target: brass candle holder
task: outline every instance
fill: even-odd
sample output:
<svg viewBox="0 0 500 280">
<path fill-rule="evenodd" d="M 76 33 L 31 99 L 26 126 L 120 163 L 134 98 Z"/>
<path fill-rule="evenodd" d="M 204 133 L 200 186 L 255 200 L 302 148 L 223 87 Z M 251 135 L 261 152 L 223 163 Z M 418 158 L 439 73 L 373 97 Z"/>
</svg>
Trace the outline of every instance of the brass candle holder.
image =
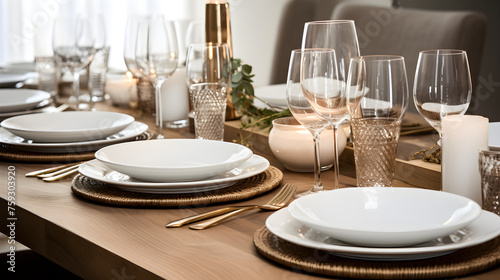
<svg viewBox="0 0 500 280">
<path fill-rule="evenodd" d="M 231 59 L 233 58 L 232 43 L 231 28 L 229 8 L 229 4 L 224 1 L 226 0 L 211 0 L 206 4 L 205 23 L 205 41 L 208 43 L 224 43 L 228 45 L 229 53 Z M 229 87 L 228 91 L 226 111 L 226 120 L 232 120 L 237 119 L 241 116 L 232 102 L 231 94 L 231 87 Z"/>
</svg>

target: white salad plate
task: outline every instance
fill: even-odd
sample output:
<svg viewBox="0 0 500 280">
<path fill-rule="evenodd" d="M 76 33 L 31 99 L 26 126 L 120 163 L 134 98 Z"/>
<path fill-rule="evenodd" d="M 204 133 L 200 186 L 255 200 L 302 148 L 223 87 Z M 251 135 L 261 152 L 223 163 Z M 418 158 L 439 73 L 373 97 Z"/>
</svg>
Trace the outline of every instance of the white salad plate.
<svg viewBox="0 0 500 280">
<path fill-rule="evenodd" d="M 126 191 L 144 193 L 164 194 L 187 193 L 200 192 L 218 189 L 230 186 L 241 180 L 264 172 L 270 165 L 268 160 L 258 155 L 254 155 L 234 169 L 205 180 L 189 182 L 179 182 L 159 183 L 142 181 L 134 179 L 129 176 L 114 170 L 105 165 L 97 160 L 92 160 L 82 164 L 79 168 L 79 172 L 85 176 L 95 180 L 113 185 L 118 188 Z"/>
<path fill-rule="evenodd" d="M 0 73 L 0 87 L 11 87 L 15 85 L 20 82 L 24 81 L 30 77 L 31 77 L 31 74 L 25 73 Z"/>
<path fill-rule="evenodd" d="M 407 246 L 424 242 L 449 234 L 466 226 L 481 215 L 481 207 L 475 202 L 468 198 L 451 193 L 415 188 L 401 188 L 393 187 L 389 188 L 373 187 L 360 188 L 352 187 L 323 192 L 302 197 L 292 202 L 289 206 L 289 210 L 292 216 L 303 224 L 344 242 L 362 246 L 387 247 L 394 247 Z"/>
<path fill-rule="evenodd" d="M 25 115 L 9 118 L 1 122 L 1 126 L 10 131 L 11 133 L 36 142 L 56 143 L 65 142 L 80 142 L 83 140 L 89 141 L 94 140 L 103 139 L 122 130 L 134 122 L 134 118 L 129 115 L 115 112 L 82 111 L 78 112 L 61 112 L 56 114 L 48 113 L 42 113 Z"/>
<path fill-rule="evenodd" d="M 44 153 L 78 153 L 96 151 L 104 147 L 109 145 L 131 140 L 147 131 L 149 125 L 143 124 L 145 123 L 135 121 L 131 124 L 119 132 L 109 136 L 104 139 L 88 141 L 61 143 L 40 143 L 31 141 L 11 133 L 7 130 L 0 127 L 0 143 L 7 144 L 14 147 L 19 150 L 31 152 Z"/>
<path fill-rule="evenodd" d="M 488 145 L 490 149 L 491 150 L 500 151 L 500 122 L 492 122 L 494 123 L 489 123 L 488 136 Z"/>
<path fill-rule="evenodd" d="M 371 247 L 362 247 L 344 243 L 316 230 L 309 228 L 292 217 L 287 207 L 278 211 L 269 216 L 266 222 L 266 226 L 272 233 L 280 238 L 297 245 L 309 248 L 326 251 L 339 256 L 356 259 L 382 261 L 403 261 L 423 259 L 441 256 L 451 253 L 457 250 L 477 245 L 491 240 L 500 235 L 500 217 L 488 211 L 482 211 L 481 216 L 464 228 L 447 235 L 417 245 L 411 246 L 393 248 Z"/>
<path fill-rule="evenodd" d="M 97 151 L 95 157 L 106 165 L 115 170 L 139 180 L 155 182 L 169 182 L 194 181 L 206 179 L 233 169 L 252 156 L 253 152 L 248 148 L 242 145 L 228 142 L 198 139 L 160 139 L 162 140 L 141 141 L 124 143 L 108 146 Z"/>
<path fill-rule="evenodd" d="M 21 111 L 28 110 L 32 109 L 36 107 L 43 101 L 50 99 L 51 97 L 50 93 L 44 91 L 28 89 L 0 89 L 0 113 L 8 113 Z"/>
<path fill-rule="evenodd" d="M 286 84 L 275 84 L 277 85 L 273 85 L 258 87 L 255 88 L 255 96 L 262 99 L 263 100 L 274 106 L 276 106 L 287 107 L 286 94 Z"/>
</svg>

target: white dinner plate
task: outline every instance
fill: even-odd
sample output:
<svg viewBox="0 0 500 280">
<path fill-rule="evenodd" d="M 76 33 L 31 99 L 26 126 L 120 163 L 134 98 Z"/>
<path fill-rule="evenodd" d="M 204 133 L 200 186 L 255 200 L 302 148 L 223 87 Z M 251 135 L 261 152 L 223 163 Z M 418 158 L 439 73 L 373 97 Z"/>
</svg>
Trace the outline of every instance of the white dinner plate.
<svg viewBox="0 0 500 280">
<path fill-rule="evenodd" d="M 205 191 L 223 188 L 234 184 L 238 181 L 264 172 L 270 165 L 268 160 L 258 155 L 254 155 L 239 166 L 227 172 L 205 180 L 190 182 L 178 182 L 160 183 L 140 181 L 134 179 L 127 175 L 111 169 L 97 160 L 92 160 L 82 164 L 79 168 L 79 172 L 83 175 L 92 179 L 109 184 L 126 191 L 144 193 L 170 194 L 173 193 L 188 193 Z"/>
<path fill-rule="evenodd" d="M 1 126 L 10 131 L 11 133 L 36 142 L 55 143 L 79 142 L 83 140 L 89 141 L 103 139 L 122 130 L 134 121 L 134 117 L 129 115 L 115 112 L 95 111 L 77 111 L 73 112 L 62 112 L 55 114 L 42 113 L 25 115 L 9 118 L 1 122 Z"/>
<path fill-rule="evenodd" d="M 32 76 L 30 75 L 32 74 L 24 73 L 0 73 L 0 87 L 12 87 L 16 85 L 16 84 L 25 80 Z"/>
<path fill-rule="evenodd" d="M 255 88 L 255 96 L 260 98 L 272 105 L 277 106 L 281 106 L 287 108 L 286 93 L 286 84 L 275 84 L 277 85 L 273 85 L 258 87 Z"/>
<path fill-rule="evenodd" d="M 56 107 L 52 105 L 52 101 L 50 99 L 46 99 L 38 104 L 33 108 L 28 110 L 18 111 L 12 112 L 0 113 L 0 120 L 2 120 L 15 116 L 28 114 L 39 113 L 50 113 L 55 111 Z"/>
<path fill-rule="evenodd" d="M 32 109 L 36 107 L 43 101 L 50 99 L 51 97 L 50 93 L 38 90 L 26 89 L 0 89 L 0 113 L 5 113 L 23 111 Z"/>
<path fill-rule="evenodd" d="M 39 143 L 30 141 L 11 133 L 4 128 L 0 128 L 0 143 L 7 144 L 12 146 L 19 150 L 31 152 L 44 153 L 78 153 L 96 151 L 103 147 L 114 144 L 130 140 L 138 136 L 147 131 L 148 125 L 136 121 L 117 133 L 109 136 L 105 139 L 89 141 L 62 143 Z"/>
<path fill-rule="evenodd" d="M 300 246 L 326 251 L 340 256 L 357 259 L 387 261 L 400 261 L 424 259 L 435 257 L 451 253 L 457 250 L 480 244 L 491 240 L 500 235 L 500 217 L 488 211 L 482 211 L 480 217 L 463 229 L 457 231 L 449 235 L 435 239 L 431 241 L 416 245 L 407 247 L 388 248 L 368 247 L 362 247 L 344 243 L 306 226 L 294 219 L 289 212 L 287 207 L 274 213 L 266 220 L 266 226 L 272 233 L 280 238 Z"/>
<path fill-rule="evenodd" d="M 481 215 L 481 207 L 469 198 L 445 192 L 415 188 L 403 188 L 393 187 L 389 188 L 373 187 L 362 188 L 350 187 L 304 196 L 290 203 L 289 210 L 292 216 L 303 224 L 329 235 L 338 240 L 362 246 L 387 247 L 396 247 L 407 246 L 424 242 L 446 235 L 466 226 Z"/>
<path fill-rule="evenodd" d="M 489 135 L 488 139 L 488 143 L 490 150 L 500 151 L 500 122 L 492 122 L 494 123 L 489 123 L 489 129 L 488 133 Z"/>
</svg>

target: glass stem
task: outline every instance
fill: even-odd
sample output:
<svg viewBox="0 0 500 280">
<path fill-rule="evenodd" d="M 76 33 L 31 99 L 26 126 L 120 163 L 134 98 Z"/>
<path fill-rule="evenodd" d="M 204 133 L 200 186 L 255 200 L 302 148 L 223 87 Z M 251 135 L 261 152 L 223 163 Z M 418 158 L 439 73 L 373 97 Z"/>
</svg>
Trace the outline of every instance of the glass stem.
<svg viewBox="0 0 500 280">
<path fill-rule="evenodd" d="M 166 79 L 157 78 L 157 79 L 154 85 L 155 86 L 155 90 L 156 118 L 157 134 L 156 139 L 164 139 L 163 132 L 162 108 L 161 88 L 165 80 Z"/>
<path fill-rule="evenodd" d="M 315 156 L 314 163 L 314 183 L 312 191 L 314 192 L 323 190 L 323 186 L 321 180 L 321 174 L 320 176 L 321 170 L 320 171 L 321 167 L 319 149 L 320 140 L 319 142 L 320 133 L 318 132 L 314 132 L 313 134 L 314 150 L 314 158 Z"/>
<path fill-rule="evenodd" d="M 339 187 L 339 162 L 338 143 L 338 125 L 332 125 L 333 130 L 333 134 L 334 154 L 334 167 L 333 165 L 334 174 L 333 181 L 334 185 L 334 189 L 338 189 Z"/>
<path fill-rule="evenodd" d="M 78 111 L 80 110 L 80 74 L 78 70 L 76 69 L 71 69 L 71 70 L 73 77 L 73 90 L 74 104 L 73 104 L 75 108 L 74 109 Z"/>
</svg>

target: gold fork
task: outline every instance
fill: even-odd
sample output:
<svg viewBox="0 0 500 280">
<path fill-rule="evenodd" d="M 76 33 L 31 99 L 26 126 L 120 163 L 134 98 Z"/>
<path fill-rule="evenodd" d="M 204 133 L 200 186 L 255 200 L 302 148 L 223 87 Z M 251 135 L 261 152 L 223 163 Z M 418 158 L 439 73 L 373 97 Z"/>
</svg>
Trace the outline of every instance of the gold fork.
<svg viewBox="0 0 500 280">
<path fill-rule="evenodd" d="M 55 167 L 45 169 L 41 170 L 35 171 L 25 174 L 26 177 L 37 177 L 49 182 L 53 181 L 58 180 L 65 177 L 77 172 L 78 171 L 78 167 L 85 162 L 79 162 L 77 163 L 73 163 Z"/>
<path fill-rule="evenodd" d="M 199 221 L 205 219 L 212 218 L 224 214 L 237 210 L 244 208 L 248 208 L 248 210 L 258 208 L 269 210 L 276 210 L 274 205 L 270 205 L 278 199 L 280 199 L 286 195 L 291 192 L 293 194 L 295 190 L 295 186 L 290 184 L 286 184 L 270 201 L 263 205 L 255 205 L 235 206 L 231 206 L 216 210 L 205 213 L 195 215 L 187 217 L 177 220 L 171 222 L 166 225 L 167 228 L 171 228 L 180 227 L 187 224 Z M 266 208 L 269 206 L 269 209 Z"/>
<path fill-rule="evenodd" d="M 213 218 L 191 226 L 188 228 L 199 230 L 205 229 L 216 225 L 238 214 L 257 208 L 265 210 L 278 210 L 286 206 L 288 202 L 293 196 L 295 192 L 296 187 L 290 184 L 286 184 L 283 189 L 270 200 L 270 201 L 263 205 L 255 205 L 243 207 L 223 215 Z"/>
</svg>

